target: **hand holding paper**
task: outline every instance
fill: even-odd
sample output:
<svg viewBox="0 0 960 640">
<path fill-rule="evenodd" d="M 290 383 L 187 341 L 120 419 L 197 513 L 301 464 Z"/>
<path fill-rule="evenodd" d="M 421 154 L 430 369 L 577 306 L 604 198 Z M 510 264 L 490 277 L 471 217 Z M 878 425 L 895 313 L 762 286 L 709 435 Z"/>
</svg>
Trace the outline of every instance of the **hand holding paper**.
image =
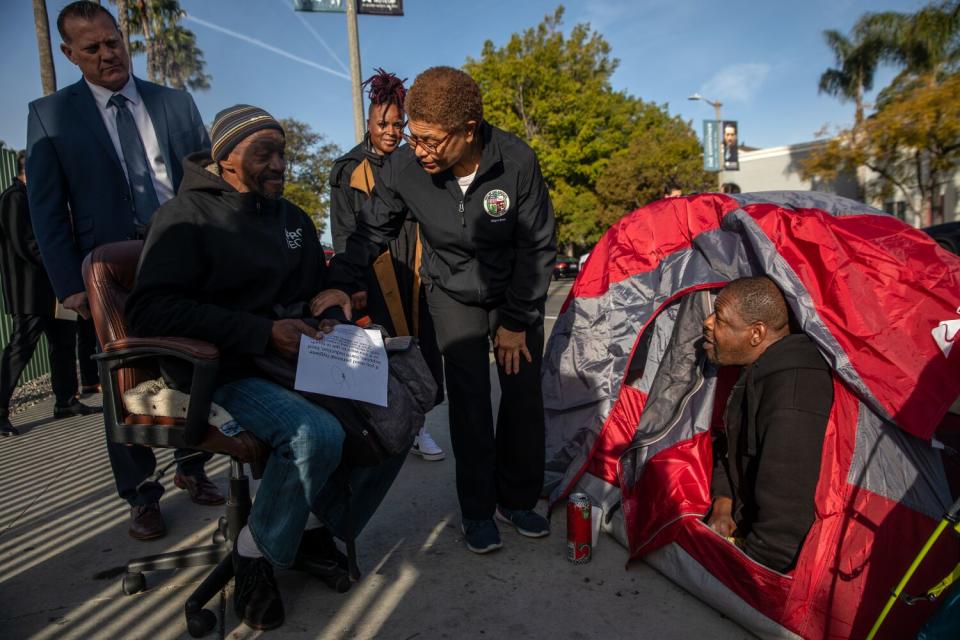
<svg viewBox="0 0 960 640">
<path fill-rule="evenodd" d="M 301 337 L 295 384 L 297 390 L 362 401 L 387 407 L 388 361 L 380 330 L 367 330 L 351 325 L 337 325 L 319 341 L 305 335 Z"/>
</svg>

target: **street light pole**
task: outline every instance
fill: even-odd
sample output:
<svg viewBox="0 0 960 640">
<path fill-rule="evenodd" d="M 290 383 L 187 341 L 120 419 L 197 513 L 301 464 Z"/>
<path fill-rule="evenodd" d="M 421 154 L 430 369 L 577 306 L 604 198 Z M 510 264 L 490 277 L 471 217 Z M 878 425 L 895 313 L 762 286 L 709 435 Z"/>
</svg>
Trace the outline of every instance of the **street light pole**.
<svg viewBox="0 0 960 640">
<path fill-rule="evenodd" d="M 363 140 L 364 132 L 364 124 L 361 79 L 361 70 L 356 2 L 349 0 L 346 4 L 346 13 L 348 33 L 348 44 L 350 52 L 349 58 L 351 77 L 354 117 L 355 135 L 358 144 Z"/>
<path fill-rule="evenodd" d="M 695 93 L 687 99 L 695 101 L 702 101 L 714 107 L 717 124 L 718 149 L 722 152 L 723 146 L 723 129 L 721 113 L 722 102 L 710 100 L 698 93 Z M 723 159 L 721 156 L 720 161 L 720 169 L 718 172 L 718 191 L 722 189 L 723 179 Z"/>
</svg>

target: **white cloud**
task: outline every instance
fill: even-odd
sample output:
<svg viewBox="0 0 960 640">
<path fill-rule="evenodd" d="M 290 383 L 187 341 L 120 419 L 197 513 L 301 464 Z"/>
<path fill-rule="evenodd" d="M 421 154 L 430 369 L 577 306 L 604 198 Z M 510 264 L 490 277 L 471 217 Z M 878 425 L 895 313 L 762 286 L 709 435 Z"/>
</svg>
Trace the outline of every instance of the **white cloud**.
<svg viewBox="0 0 960 640">
<path fill-rule="evenodd" d="M 761 63 L 747 63 L 727 66 L 714 74 L 701 88 L 701 93 L 711 99 L 727 102 L 748 102 L 757 93 L 765 80 L 770 70 L 770 65 Z"/>
</svg>

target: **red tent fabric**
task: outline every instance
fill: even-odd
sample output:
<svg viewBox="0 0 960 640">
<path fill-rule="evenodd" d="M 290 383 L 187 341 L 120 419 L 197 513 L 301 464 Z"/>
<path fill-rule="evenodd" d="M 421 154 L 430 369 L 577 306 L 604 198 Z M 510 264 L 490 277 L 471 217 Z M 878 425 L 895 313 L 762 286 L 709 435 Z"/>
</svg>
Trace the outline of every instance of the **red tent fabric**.
<svg viewBox="0 0 960 640">
<path fill-rule="evenodd" d="M 931 439 L 960 389 L 960 350 L 951 349 L 960 326 L 960 260 L 918 231 L 865 205 L 831 195 L 803 191 L 755 194 L 707 195 L 661 200 L 625 216 L 598 242 L 573 287 L 548 344 L 543 373 L 547 426 L 547 490 L 554 505 L 575 489 L 588 492 L 604 509 L 604 527 L 628 547 L 631 559 L 641 557 L 758 634 L 768 637 L 844 638 L 865 636 L 886 598 L 952 499 L 946 469 Z M 711 430 L 723 427 L 718 420 L 732 373 L 706 365 L 699 342 L 700 327 L 719 288 L 734 278 L 764 273 L 780 286 L 801 329 L 815 342 L 834 370 L 835 394 L 816 495 L 816 518 L 793 572 L 781 575 L 752 560 L 701 522 L 710 507 Z M 892 638 L 915 632 L 932 606 L 897 607 L 884 629 Z M 954 539 L 940 545 L 914 583 L 929 586 L 960 552 Z"/>
</svg>

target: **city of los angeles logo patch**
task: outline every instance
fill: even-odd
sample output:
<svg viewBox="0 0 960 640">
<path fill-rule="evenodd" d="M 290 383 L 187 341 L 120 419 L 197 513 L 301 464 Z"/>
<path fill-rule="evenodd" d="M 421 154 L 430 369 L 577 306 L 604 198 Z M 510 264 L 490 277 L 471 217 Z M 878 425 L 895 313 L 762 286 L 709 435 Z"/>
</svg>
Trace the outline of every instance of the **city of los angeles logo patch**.
<svg viewBox="0 0 960 640">
<path fill-rule="evenodd" d="M 505 191 L 499 189 L 495 189 L 488 192 L 483 199 L 483 204 L 485 212 L 491 217 L 498 218 L 506 214 L 510 206 L 510 199 Z"/>
</svg>

